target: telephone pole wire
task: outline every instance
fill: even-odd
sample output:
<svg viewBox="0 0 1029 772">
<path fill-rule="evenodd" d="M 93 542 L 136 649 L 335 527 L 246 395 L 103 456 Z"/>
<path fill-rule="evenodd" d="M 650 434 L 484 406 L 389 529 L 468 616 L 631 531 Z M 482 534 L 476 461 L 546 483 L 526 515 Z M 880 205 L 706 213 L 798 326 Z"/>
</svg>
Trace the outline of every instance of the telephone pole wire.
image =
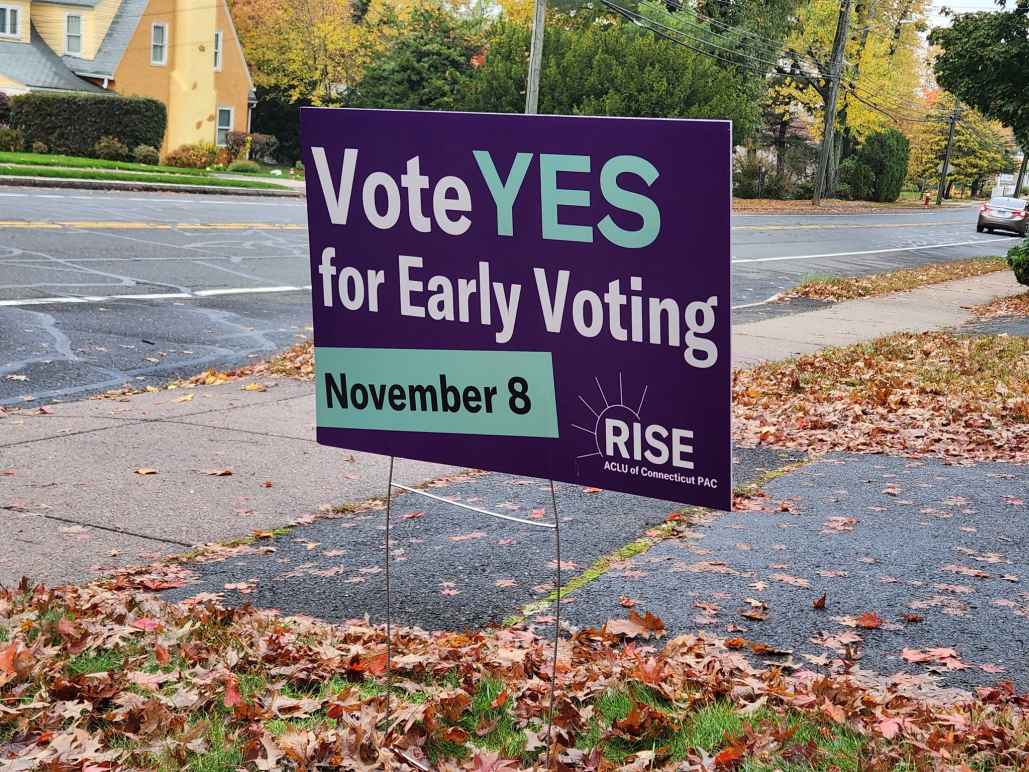
<svg viewBox="0 0 1029 772">
<path fill-rule="evenodd" d="M 945 154 L 943 161 L 936 201 L 937 206 L 941 205 L 946 189 L 947 179 L 956 126 L 960 116 L 960 103 L 956 103 L 954 110 L 950 117 L 949 126 L 948 139 Z"/>
<path fill-rule="evenodd" d="M 546 0 L 535 0 L 534 17 L 532 30 L 527 82 L 525 112 L 527 114 L 536 114 L 538 110 L 538 104 L 545 22 Z"/>
<path fill-rule="evenodd" d="M 834 138 L 836 107 L 844 62 L 844 54 L 849 24 L 850 0 L 842 0 L 834 41 L 830 65 L 829 95 L 826 101 L 825 110 L 823 136 L 819 152 L 818 165 L 814 187 L 813 204 L 819 205 L 823 196 L 832 192 L 827 190 L 829 160 Z"/>
</svg>

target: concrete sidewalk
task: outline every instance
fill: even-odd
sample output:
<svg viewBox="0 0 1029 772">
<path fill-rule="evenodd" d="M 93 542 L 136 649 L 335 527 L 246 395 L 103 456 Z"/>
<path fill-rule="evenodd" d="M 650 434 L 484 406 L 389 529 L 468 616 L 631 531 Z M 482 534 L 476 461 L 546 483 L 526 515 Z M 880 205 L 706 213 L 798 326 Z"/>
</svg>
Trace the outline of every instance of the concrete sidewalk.
<svg viewBox="0 0 1029 772">
<path fill-rule="evenodd" d="M 733 327 L 733 367 L 748 367 L 763 361 L 778 361 L 799 354 L 816 352 L 824 347 L 846 345 L 903 331 L 918 332 L 960 325 L 972 319 L 971 307 L 987 303 L 995 298 L 1011 296 L 1026 291 L 1015 280 L 1011 272 L 1006 270 L 975 277 L 940 283 L 889 295 L 843 302 L 813 311 L 768 319 Z"/>
<path fill-rule="evenodd" d="M 51 583 L 85 579 L 114 566 L 183 551 L 191 545 L 243 536 L 254 530 L 283 526 L 325 507 L 381 496 L 386 488 L 386 458 L 322 447 L 315 444 L 312 383 L 273 378 L 261 380 L 267 391 L 244 391 L 247 380 L 216 386 L 142 394 L 124 401 L 92 400 L 49 406 L 46 413 L 27 411 L 0 420 L 0 512 L 7 537 L 0 541 L 0 582 L 12 583 L 24 575 Z M 738 367 L 872 338 L 902 330 L 924 330 L 959 324 L 970 316 L 966 307 L 1021 290 L 1007 271 L 879 298 L 849 302 L 811 312 L 752 323 L 734 329 L 734 362 Z M 398 483 L 413 484 L 458 471 L 449 467 L 401 460 L 394 475 Z M 156 474 L 138 475 L 140 468 L 156 469 Z M 231 475 L 208 474 L 230 468 Z"/>
</svg>

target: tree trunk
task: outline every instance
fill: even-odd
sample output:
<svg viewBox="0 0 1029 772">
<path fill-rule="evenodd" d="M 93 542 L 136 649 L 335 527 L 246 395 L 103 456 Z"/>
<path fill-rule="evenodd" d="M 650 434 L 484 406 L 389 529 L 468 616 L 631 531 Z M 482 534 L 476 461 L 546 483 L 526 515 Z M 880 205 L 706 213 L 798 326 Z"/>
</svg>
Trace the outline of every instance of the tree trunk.
<svg viewBox="0 0 1029 772">
<path fill-rule="evenodd" d="M 874 0 L 865 0 L 856 4 L 855 9 L 855 25 L 851 34 L 851 41 L 856 44 L 856 49 L 853 53 L 854 60 L 851 81 L 855 83 L 859 80 L 861 58 L 868 41 L 870 30 L 870 23 L 875 17 Z M 847 155 L 844 151 L 845 147 L 841 142 L 837 146 L 833 155 L 830 160 L 830 165 L 826 175 L 830 190 L 835 190 L 838 180 L 839 162 Z M 850 98 L 850 93 L 844 91 L 841 109 L 838 113 L 838 136 L 842 138 L 851 136 L 847 123 L 847 115 Z M 854 145 L 857 142 L 851 139 Z"/>
<path fill-rule="evenodd" d="M 785 174 L 786 154 L 786 141 L 790 123 L 789 116 L 781 116 L 777 129 L 775 141 L 776 153 L 776 173 L 780 178 Z"/>
</svg>

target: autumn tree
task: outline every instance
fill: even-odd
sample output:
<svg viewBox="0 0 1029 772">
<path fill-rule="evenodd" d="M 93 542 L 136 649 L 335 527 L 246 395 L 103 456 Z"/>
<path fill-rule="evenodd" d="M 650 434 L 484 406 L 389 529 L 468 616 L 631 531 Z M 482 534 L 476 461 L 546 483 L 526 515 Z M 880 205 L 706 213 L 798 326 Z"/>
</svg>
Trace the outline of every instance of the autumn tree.
<svg viewBox="0 0 1029 772">
<path fill-rule="evenodd" d="M 458 18 L 441 8 L 418 8 L 399 29 L 395 40 L 379 58 L 367 68 L 361 80 L 347 96 L 346 103 L 352 106 L 409 109 L 460 110 L 468 79 L 473 71 L 473 57 L 483 49 L 475 21 Z"/>
<path fill-rule="evenodd" d="M 847 64 L 843 73 L 836 117 L 836 139 L 831 158 L 830 170 L 837 168 L 841 159 L 853 153 L 864 138 L 874 132 L 893 127 L 907 131 L 920 108 L 925 46 L 921 34 L 927 27 L 927 14 L 931 4 L 928 0 L 855 0 L 851 6 L 848 36 L 844 51 Z M 807 0 L 799 8 L 793 33 L 787 39 L 784 57 L 790 63 L 788 73 L 778 77 L 771 90 L 771 98 L 779 103 L 791 103 L 809 114 L 818 134 L 823 121 L 825 101 L 830 83 L 827 76 L 831 51 L 840 9 L 839 0 Z M 835 174 L 830 174 L 831 188 L 835 182 Z"/>
<path fill-rule="evenodd" d="M 939 84 L 985 115 L 1011 128 L 1023 150 L 1029 153 L 1029 78 L 1026 74 L 1029 63 L 1029 0 L 1017 0 L 1012 9 L 998 12 L 969 13 L 956 16 L 949 27 L 935 29 L 930 38 L 941 50 L 934 63 L 935 75 Z"/>
<path fill-rule="evenodd" d="M 559 20 L 546 27 L 540 93 L 540 113 L 561 114 L 717 118 L 731 118 L 737 143 L 753 132 L 759 113 L 752 89 L 733 72 L 708 57 L 698 54 L 632 25 L 611 19 L 609 15 L 580 13 L 571 19 Z M 500 21 L 489 38 L 484 64 L 474 73 L 464 105 L 466 109 L 501 112 L 520 112 L 523 108 L 530 31 L 526 26 Z"/>
<path fill-rule="evenodd" d="M 973 197 L 983 193 L 990 178 L 999 173 L 1011 171 L 1013 166 L 1011 149 L 1000 124 L 987 119 L 973 108 L 965 108 L 956 126 L 949 167 L 948 186 L 955 185 L 968 189 Z M 908 165 L 908 180 L 921 191 L 938 186 L 949 130 L 949 119 L 956 101 L 952 95 L 946 94 L 934 97 L 934 102 L 924 121 L 912 129 L 912 147 Z"/>
</svg>

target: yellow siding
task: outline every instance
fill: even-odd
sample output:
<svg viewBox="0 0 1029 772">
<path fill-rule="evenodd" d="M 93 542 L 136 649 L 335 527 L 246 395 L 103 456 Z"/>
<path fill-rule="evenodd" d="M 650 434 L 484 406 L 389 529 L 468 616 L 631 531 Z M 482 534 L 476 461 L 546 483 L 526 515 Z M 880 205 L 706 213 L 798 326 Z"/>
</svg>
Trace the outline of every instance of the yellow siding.
<svg viewBox="0 0 1029 772">
<path fill-rule="evenodd" d="M 214 142 L 216 106 L 214 80 L 213 51 L 216 16 L 211 0 L 175 0 L 175 18 L 171 36 L 171 44 L 175 54 L 171 75 L 168 106 L 168 144 L 172 149 L 186 143 L 200 141 Z"/>
<path fill-rule="evenodd" d="M 217 107 L 233 107 L 233 131 L 247 131 L 249 127 L 249 110 L 248 97 L 251 86 L 249 73 L 228 8 L 223 1 L 218 4 L 217 28 L 222 34 L 222 65 L 220 71 L 216 71 L 214 81 Z"/>
<path fill-rule="evenodd" d="M 83 29 L 82 52 L 79 56 L 84 59 L 94 59 L 121 1 L 122 0 L 101 0 L 94 9 L 78 6 L 45 4 L 37 3 L 33 5 L 33 22 L 39 34 L 51 49 L 59 55 L 65 55 L 65 20 L 68 13 L 82 16 Z"/>
<path fill-rule="evenodd" d="M 248 96 L 252 83 L 225 1 L 217 0 L 217 6 L 210 0 L 151 0 L 109 87 L 120 94 L 152 97 L 166 104 L 168 111 L 168 124 L 162 153 L 188 143 L 216 141 L 217 107 L 233 107 L 233 130 L 248 130 Z M 154 23 L 168 23 L 168 61 L 164 67 L 150 63 L 151 28 Z M 214 70 L 214 39 L 216 30 L 222 31 L 222 66 L 219 72 Z"/>
<path fill-rule="evenodd" d="M 122 95 L 151 97 L 169 105 L 170 72 L 176 61 L 176 37 L 174 33 L 175 0 L 150 0 L 146 9 L 146 15 L 142 17 L 109 86 L 113 90 Z M 155 23 L 167 23 L 170 33 L 167 66 L 157 66 L 150 63 L 151 26 Z M 161 150 L 168 149 L 168 132 Z"/>
<path fill-rule="evenodd" d="M 6 76 L 0 73 L 0 91 L 4 91 L 10 94 L 21 93 L 28 90 L 25 85 Z"/>
<path fill-rule="evenodd" d="M 17 8 L 19 12 L 18 15 L 18 39 L 27 44 L 30 40 L 30 3 L 23 0 L 0 0 L 0 5 Z M 1 39 L 8 41 L 13 39 L 5 36 Z"/>
</svg>

